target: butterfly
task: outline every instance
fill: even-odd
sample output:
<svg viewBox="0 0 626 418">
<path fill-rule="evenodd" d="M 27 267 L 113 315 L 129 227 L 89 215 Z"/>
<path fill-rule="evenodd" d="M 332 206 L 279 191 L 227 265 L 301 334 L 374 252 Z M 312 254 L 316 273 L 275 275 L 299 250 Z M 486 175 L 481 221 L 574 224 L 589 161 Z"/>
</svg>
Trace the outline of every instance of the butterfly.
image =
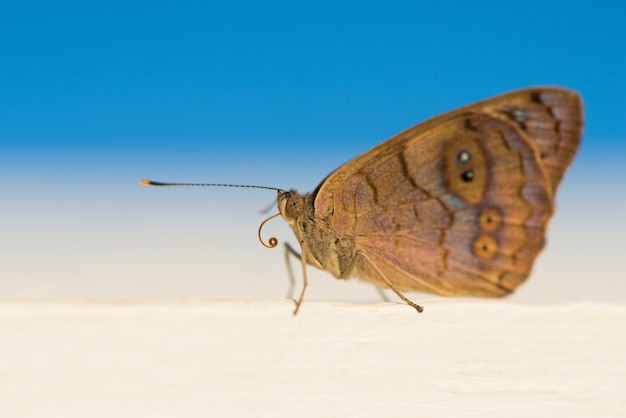
<svg viewBox="0 0 626 418">
<path fill-rule="evenodd" d="M 326 271 L 339 279 L 358 278 L 381 288 L 389 288 L 405 302 L 421 313 L 423 308 L 406 297 L 402 292 L 425 292 L 444 296 L 467 295 L 487 297 L 500 297 L 511 293 L 529 276 L 535 259 L 544 247 L 547 224 L 554 213 L 554 198 L 563 176 L 578 151 L 583 127 L 583 108 L 580 96 L 571 90 L 550 87 L 538 87 L 511 92 L 463 107 L 421 123 L 391 138 L 343 165 L 326 177 L 313 192 L 304 194 L 278 189 L 277 203 L 279 214 L 291 227 L 300 245 L 300 253 L 287 244 L 286 252 L 302 260 L 303 286 L 293 314 L 299 311 L 308 282 L 306 272 L 307 264 Z M 267 247 L 277 246 L 273 237 Z M 143 184 L 164 184 L 145 180 Z"/>
</svg>

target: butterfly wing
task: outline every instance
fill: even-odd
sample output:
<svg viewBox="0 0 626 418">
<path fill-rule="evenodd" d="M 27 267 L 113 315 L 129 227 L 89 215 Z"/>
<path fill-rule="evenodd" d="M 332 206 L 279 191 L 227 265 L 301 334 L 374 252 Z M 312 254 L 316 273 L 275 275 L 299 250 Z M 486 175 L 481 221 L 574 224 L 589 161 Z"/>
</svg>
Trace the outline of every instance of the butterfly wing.
<svg viewBox="0 0 626 418">
<path fill-rule="evenodd" d="M 527 278 L 535 258 L 543 247 L 546 225 L 552 215 L 554 192 L 577 150 L 582 126 L 582 106 L 576 94 L 567 90 L 539 88 L 519 91 L 478 103 L 438 117 L 410 129 L 383 143 L 335 171 L 316 190 L 314 198 L 316 216 L 328 219 L 339 238 L 354 242 L 356 258 L 351 272 L 345 272 L 384 287 L 380 274 L 371 267 L 371 262 L 401 291 L 423 291 L 447 295 L 466 294 L 488 296 L 499 296 L 509 293 Z"/>
<path fill-rule="evenodd" d="M 548 175 L 551 190 L 554 195 L 563 176 L 573 159 L 578 149 L 582 135 L 583 123 L 583 111 L 581 97 L 577 94 L 568 90 L 552 88 L 529 89 L 503 95 L 477 104 L 477 111 L 498 116 L 515 124 L 523 131 L 527 140 L 538 149 L 541 162 Z"/>
</svg>

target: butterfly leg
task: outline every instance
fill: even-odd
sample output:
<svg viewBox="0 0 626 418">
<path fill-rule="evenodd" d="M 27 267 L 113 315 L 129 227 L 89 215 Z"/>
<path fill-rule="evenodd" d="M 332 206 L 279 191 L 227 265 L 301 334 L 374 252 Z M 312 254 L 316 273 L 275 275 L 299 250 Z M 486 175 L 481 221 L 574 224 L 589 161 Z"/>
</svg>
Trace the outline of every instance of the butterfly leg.
<svg viewBox="0 0 626 418">
<path fill-rule="evenodd" d="M 295 309 L 293 314 L 296 315 L 302 302 L 306 288 L 308 285 L 308 281 L 307 277 L 306 268 L 305 258 L 299 253 L 289 244 L 285 242 L 285 258 L 288 270 L 290 284 L 288 292 L 288 298 L 293 299 L 296 305 Z M 300 295 L 298 300 L 292 298 L 295 285 L 295 279 L 290 259 L 290 255 L 294 256 L 301 261 L 302 266 L 303 280 L 303 287 Z M 304 242 L 300 244 L 302 249 L 302 254 L 306 255 L 307 248 Z"/>
<path fill-rule="evenodd" d="M 284 252 L 285 260 L 287 266 L 289 281 L 289 286 L 287 294 L 287 299 L 293 299 L 293 295 L 295 287 L 295 277 L 293 271 L 292 265 L 291 264 L 290 255 L 295 256 L 298 260 L 302 260 L 301 256 L 289 243 L 285 242 L 284 246 L 285 250 Z"/>
<path fill-rule="evenodd" d="M 289 243 L 285 242 L 284 245 L 284 250 L 285 261 L 287 266 L 289 281 L 289 286 L 287 296 L 288 299 L 292 299 L 296 304 L 296 310 L 293 314 L 297 313 L 304 294 L 304 288 L 299 300 L 297 301 L 293 299 L 293 295 L 296 281 L 291 262 L 291 256 L 293 256 L 302 262 L 303 259 L 300 253 L 297 252 Z M 377 292 L 380 296 L 383 301 L 388 302 L 390 301 L 387 295 L 383 291 L 380 287 L 374 286 Z M 303 276 L 306 284 L 306 271 L 303 264 Z"/>
<path fill-rule="evenodd" d="M 358 255 L 364 259 L 371 269 L 372 268 L 385 283 L 395 294 L 407 304 L 411 306 L 417 310 L 420 314 L 423 310 L 423 307 L 415 303 L 409 299 L 402 293 L 392 285 L 392 284 L 384 274 L 367 256 L 362 253 Z"/>
<path fill-rule="evenodd" d="M 301 249 L 302 253 L 300 258 L 302 266 L 303 281 L 303 285 L 300 296 L 296 302 L 296 306 L 293 314 L 296 315 L 301 305 L 308 283 L 306 267 L 306 259 L 308 248 L 306 242 L 301 242 Z"/>
<path fill-rule="evenodd" d="M 377 292 L 381 298 L 384 302 L 389 302 L 390 300 L 386 294 L 383 291 L 380 287 L 376 286 L 374 286 Z"/>
</svg>

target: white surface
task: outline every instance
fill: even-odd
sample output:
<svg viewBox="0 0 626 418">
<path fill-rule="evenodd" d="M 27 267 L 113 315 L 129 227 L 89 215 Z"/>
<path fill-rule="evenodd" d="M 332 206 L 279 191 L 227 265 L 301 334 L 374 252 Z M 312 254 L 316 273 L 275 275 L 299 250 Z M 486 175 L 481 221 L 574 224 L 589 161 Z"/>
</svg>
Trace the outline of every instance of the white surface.
<svg viewBox="0 0 626 418">
<path fill-rule="evenodd" d="M 0 302 L 0 417 L 176 417 L 243 416 L 301 417 L 344 416 L 469 417 L 537 416 L 598 417 L 626 416 L 626 306 L 605 304 L 525 305 L 504 301 L 434 300 L 416 300 L 427 308 L 421 315 L 401 303 L 354 305 L 305 301 L 298 317 L 291 316 L 291 301 L 259 300 L 216 300 L 162 303 Z"/>
</svg>

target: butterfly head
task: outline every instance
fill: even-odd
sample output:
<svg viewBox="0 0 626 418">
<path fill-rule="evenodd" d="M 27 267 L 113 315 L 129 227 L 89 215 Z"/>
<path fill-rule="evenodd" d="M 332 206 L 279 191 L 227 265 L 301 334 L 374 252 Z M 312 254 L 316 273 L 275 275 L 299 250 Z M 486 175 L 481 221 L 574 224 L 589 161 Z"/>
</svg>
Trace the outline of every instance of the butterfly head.
<svg viewBox="0 0 626 418">
<path fill-rule="evenodd" d="M 295 224 L 296 221 L 303 211 L 305 202 L 304 196 L 298 193 L 294 189 L 289 191 L 279 191 L 278 194 L 277 205 L 280 214 L 287 223 L 291 225 Z"/>
</svg>

